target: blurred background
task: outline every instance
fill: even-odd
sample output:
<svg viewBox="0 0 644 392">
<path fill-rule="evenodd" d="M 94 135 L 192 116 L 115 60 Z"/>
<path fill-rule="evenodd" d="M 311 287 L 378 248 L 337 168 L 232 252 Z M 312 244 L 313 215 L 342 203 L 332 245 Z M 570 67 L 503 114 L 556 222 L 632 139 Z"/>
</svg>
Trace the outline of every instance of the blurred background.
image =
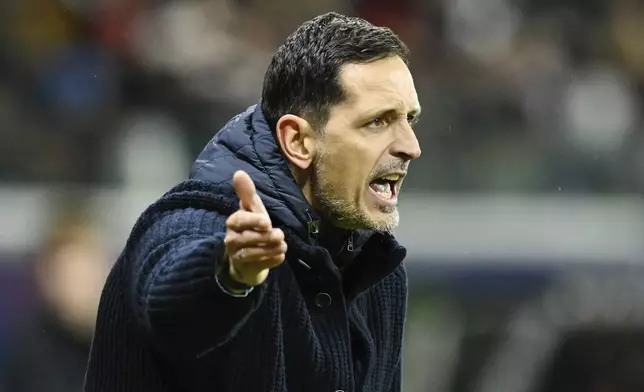
<svg viewBox="0 0 644 392">
<path fill-rule="evenodd" d="M 0 392 L 80 392 L 97 302 L 103 282 L 139 213 L 165 191 L 186 177 L 191 163 L 205 144 L 230 117 L 259 100 L 264 71 L 276 46 L 303 21 L 329 10 L 360 16 L 395 30 L 412 48 L 412 69 L 425 113 L 417 131 L 424 152 L 405 183 L 398 238 L 409 249 L 410 297 L 405 359 L 405 392 L 443 392 L 627 392 L 644 390 L 644 3 L 637 0 L 91 0 L 1 0 L 0 15 Z"/>
</svg>

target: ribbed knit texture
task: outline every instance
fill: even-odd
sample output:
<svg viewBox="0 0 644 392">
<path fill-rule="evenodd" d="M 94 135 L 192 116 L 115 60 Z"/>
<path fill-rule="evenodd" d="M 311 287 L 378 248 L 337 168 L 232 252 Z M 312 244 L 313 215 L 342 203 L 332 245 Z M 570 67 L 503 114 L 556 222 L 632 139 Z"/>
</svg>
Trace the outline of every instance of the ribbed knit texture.
<svg viewBox="0 0 644 392">
<path fill-rule="evenodd" d="M 405 313 L 407 279 L 401 263 L 406 251 L 389 235 L 375 233 L 368 239 L 341 278 L 327 249 L 303 232 L 307 222 L 296 221 L 309 213 L 298 209 L 306 203 L 293 197 L 288 200 L 270 199 L 270 195 L 298 194 L 294 184 L 266 179 L 267 172 L 275 172 L 264 160 L 251 176 L 267 206 L 275 227 L 285 230 L 289 250 L 286 263 L 271 271 L 267 280 L 246 298 L 232 297 L 221 291 L 214 278 L 215 269 L 222 259 L 226 217 L 239 206 L 228 180 L 213 177 L 186 181 L 171 191 L 143 213 L 133 230 L 124 251 L 111 272 L 103 292 L 85 385 L 85 392 L 160 392 L 191 391 L 270 392 L 400 391 L 403 329 Z M 245 144 L 255 152 L 268 147 L 255 144 L 268 142 L 251 134 Z M 248 114 L 238 122 L 247 125 L 256 121 Z M 227 166 L 240 165 L 228 154 Z M 214 140 L 214 145 L 223 146 L 225 140 Z"/>
</svg>

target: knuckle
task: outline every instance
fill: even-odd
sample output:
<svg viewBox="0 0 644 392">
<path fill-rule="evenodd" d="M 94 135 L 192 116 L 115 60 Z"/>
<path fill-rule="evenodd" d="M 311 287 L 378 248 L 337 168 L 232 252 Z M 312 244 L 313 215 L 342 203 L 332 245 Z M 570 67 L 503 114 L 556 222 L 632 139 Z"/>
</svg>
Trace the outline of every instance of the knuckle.
<svg viewBox="0 0 644 392">
<path fill-rule="evenodd" d="M 242 210 L 238 210 L 234 212 L 230 215 L 229 219 L 230 218 L 236 217 L 234 218 L 236 218 L 243 215 L 244 211 Z"/>
<path fill-rule="evenodd" d="M 254 239 L 253 232 L 247 229 L 243 229 L 239 234 L 241 239 L 246 242 L 246 241 Z"/>
<path fill-rule="evenodd" d="M 242 222 L 244 218 L 243 211 L 237 211 L 229 216 L 227 220 L 226 219 L 226 224 L 230 226 L 236 226 L 240 224 L 240 222 Z"/>
<path fill-rule="evenodd" d="M 269 224 L 269 222 L 262 214 L 254 213 L 254 215 L 253 217 L 255 222 L 259 223 L 257 224 L 265 225 Z"/>
</svg>

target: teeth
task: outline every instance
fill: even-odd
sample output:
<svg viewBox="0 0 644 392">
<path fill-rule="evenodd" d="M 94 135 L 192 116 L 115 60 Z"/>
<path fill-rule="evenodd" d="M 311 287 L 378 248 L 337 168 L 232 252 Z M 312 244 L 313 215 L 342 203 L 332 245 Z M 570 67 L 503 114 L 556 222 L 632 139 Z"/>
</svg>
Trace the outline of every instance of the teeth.
<svg viewBox="0 0 644 392">
<path fill-rule="evenodd" d="M 392 191 L 391 184 L 389 183 L 376 183 L 372 185 L 372 189 L 377 193 L 384 198 L 391 198 L 392 196 Z"/>
<path fill-rule="evenodd" d="M 391 174 L 386 176 L 380 177 L 381 179 L 389 181 L 394 181 L 394 182 L 399 180 L 400 179 L 400 175 L 396 174 Z"/>
</svg>

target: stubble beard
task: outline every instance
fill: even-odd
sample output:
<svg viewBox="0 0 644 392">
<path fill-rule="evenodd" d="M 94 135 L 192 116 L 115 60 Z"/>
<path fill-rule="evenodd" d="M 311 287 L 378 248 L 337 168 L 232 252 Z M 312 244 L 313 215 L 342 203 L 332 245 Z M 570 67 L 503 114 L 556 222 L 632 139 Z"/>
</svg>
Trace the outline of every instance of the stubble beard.
<svg viewBox="0 0 644 392">
<path fill-rule="evenodd" d="M 352 200 L 348 200 L 338 196 L 347 194 L 343 188 L 328 180 L 331 174 L 326 165 L 326 155 L 322 152 L 316 158 L 312 172 L 311 187 L 313 196 L 317 204 L 316 208 L 318 209 L 320 214 L 337 226 L 346 229 L 368 229 L 390 234 L 398 225 L 399 221 L 399 214 L 397 206 L 389 205 L 378 205 L 378 209 L 388 217 L 382 219 L 375 219 L 371 216 L 359 205 Z"/>
</svg>

